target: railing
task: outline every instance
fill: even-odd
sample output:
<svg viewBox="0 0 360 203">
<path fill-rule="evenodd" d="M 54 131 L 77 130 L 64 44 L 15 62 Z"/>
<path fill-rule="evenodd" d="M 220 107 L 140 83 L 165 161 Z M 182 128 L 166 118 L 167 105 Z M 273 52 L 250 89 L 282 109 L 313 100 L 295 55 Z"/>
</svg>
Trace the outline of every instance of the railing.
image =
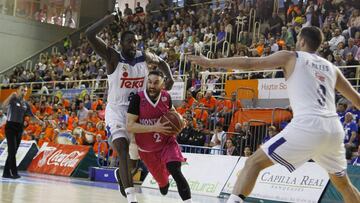
<svg viewBox="0 0 360 203">
<path fill-rule="evenodd" d="M 218 83 L 214 83 L 214 85 L 223 87 L 219 89 L 215 89 L 214 91 L 223 92 L 224 90 L 225 85 L 230 76 L 238 76 L 242 79 L 248 79 L 246 80 L 252 79 L 252 76 L 257 73 L 262 73 L 266 77 L 257 79 L 266 79 L 275 78 L 276 74 L 276 73 L 284 71 L 280 69 L 275 69 L 273 70 L 249 71 L 245 71 L 237 70 L 237 72 L 210 72 L 206 71 L 204 72 L 200 72 L 201 78 L 202 91 L 206 91 L 207 83 L 206 85 L 207 78 L 211 75 L 218 76 L 216 77 L 224 78 Z M 352 85 L 356 90 L 360 90 L 360 66 L 358 65 L 356 66 L 339 66 L 340 69 L 343 73 L 348 71 L 351 69 L 356 69 L 356 70 L 352 72 L 355 72 L 354 77 L 349 78 L 349 76 L 347 79 Z"/>
<path fill-rule="evenodd" d="M 50 93 L 48 94 L 54 97 L 56 92 L 60 90 L 59 86 L 63 87 L 62 90 L 75 89 L 90 89 L 91 92 L 89 94 L 90 96 L 99 95 L 105 95 L 108 88 L 108 84 L 107 79 L 94 79 L 90 80 L 86 80 L 64 81 L 60 81 L 38 82 L 16 83 L 12 83 L 8 85 L 0 84 L 0 91 L 3 89 L 11 89 L 15 88 L 19 85 L 27 85 L 29 89 L 31 89 L 33 95 L 43 95 L 45 91 Z M 188 75 L 173 75 L 176 77 L 181 78 L 186 86 Z M 185 87 L 183 95 L 187 94 L 186 93 L 186 89 Z"/>
<path fill-rule="evenodd" d="M 209 147 L 202 146 L 186 145 L 180 145 L 181 151 L 184 152 L 189 153 L 206 154 L 218 154 L 222 155 L 225 154 L 226 149 L 220 149 Z"/>
</svg>

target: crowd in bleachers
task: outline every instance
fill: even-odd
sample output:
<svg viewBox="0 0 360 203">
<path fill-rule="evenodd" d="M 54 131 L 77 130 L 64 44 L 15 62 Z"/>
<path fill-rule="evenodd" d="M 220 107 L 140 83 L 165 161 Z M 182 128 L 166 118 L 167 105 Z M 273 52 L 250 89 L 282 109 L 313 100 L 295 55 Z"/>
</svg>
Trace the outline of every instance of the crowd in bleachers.
<svg viewBox="0 0 360 203">
<path fill-rule="evenodd" d="M 139 3 L 134 12 L 128 7 L 123 11 L 118 11 L 118 19 L 102 31 L 99 35 L 109 46 L 119 49 L 119 38 L 123 30 L 131 30 L 139 35 L 138 49 L 152 51 L 168 62 L 174 74 L 188 74 L 186 99 L 177 109 L 187 120 L 187 126 L 178 137 L 179 143 L 189 145 L 230 147 L 235 146 L 236 150 L 226 150 L 231 154 L 244 154 L 246 143 L 241 141 L 240 136 L 235 136 L 228 142 L 229 136 L 220 136 L 216 139 L 212 139 L 213 135 L 219 133 L 220 129 L 216 130 L 216 124 L 220 123 L 225 133 L 235 112 L 242 107 L 238 94 L 227 95 L 223 92 L 217 90 L 220 76 L 211 75 L 206 79 L 207 91 L 200 91 L 200 71 L 205 71 L 201 67 L 196 67 L 185 61 L 183 53 L 200 53 L 214 58 L 238 56 L 265 57 L 280 50 L 295 50 L 296 36 L 302 26 L 318 26 L 323 30 L 325 39 L 318 54 L 339 66 L 350 66 L 359 65 L 360 55 L 360 27 L 359 0 L 322 0 L 294 3 L 285 2 L 285 8 L 278 13 L 273 11 L 273 1 L 260 0 L 254 1 L 238 0 L 218 1 L 214 4 L 203 3 L 194 5 L 188 4 L 183 8 L 178 9 L 166 4 L 161 4 L 159 12 L 150 12 L 154 6 L 150 3 L 144 8 Z M 10 83 L 64 81 L 56 84 L 54 88 L 59 89 L 65 86 L 66 81 L 94 79 L 106 79 L 106 70 L 104 61 L 94 53 L 86 38 L 80 37 L 80 45 L 76 47 L 72 46 L 71 40 L 66 38 L 60 52 L 51 54 L 45 53 L 35 66 L 31 69 L 17 67 L 10 76 L 5 76 L 2 82 L 5 86 Z M 34 112 L 45 119 L 57 121 L 44 126 L 37 126 L 30 121 L 23 139 L 36 139 L 40 142 L 56 139 L 49 132 L 59 133 L 55 130 L 72 130 L 79 126 L 89 134 L 100 135 L 104 140 L 104 126 L 99 124 L 103 116 L 106 101 L 98 97 L 86 96 L 69 101 L 52 96 L 33 97 Z M 346 145 L 350 152 L 355 150 L 358 145 L 359 133 L 359 111 L 350 106 L 338 112 L 341 117 L 346 112 L 352 112 L 353 119 L 343 124 L 352 123 L 350 132 L 356 131 L 356 141 L 352 139 L 350 144 Z M 235 73 L 227 79 L 256 78 L 274 77 L 272 75 L 260 73 L 248 75 Z M 250 16 L 252 9 L 256 10 L 256 21 L 260 22 L 261 26 L 259 35 L 253 33 L 254 26 Z M 356 77 L 356 67 L 342 69 L 346 77 L 355 85 L 356 81 L 350 79 Z M 90 83 L 82 82 L 80 86 L 75 83 L 69 83 L 69 88 L 89 87 Z M 86 136 L 78 137 L 77 144 L 93 144 L 86 140 Z M 242 28 L 240 22 L 244 23 L 244 28 L 239 37 L 237 31 Z M 50 96 L 53 92 L 53 84 L 49 84 Z M 339 97 L 340 105 L 348 103 Z M 212 72 L 221 70 L 221 68 L 205 70 Z M 281 71 L 275 77 L 282 77 Z M 183 68 L 179 68 L 179 64 L 185 64 Z M 239 133 L 243 131 L 247 131 L 239 127 Z M 258 146 L 251 146 L 253 151 Z M 43 86 L 39 85 L 38 90 Z"/>
</svg>

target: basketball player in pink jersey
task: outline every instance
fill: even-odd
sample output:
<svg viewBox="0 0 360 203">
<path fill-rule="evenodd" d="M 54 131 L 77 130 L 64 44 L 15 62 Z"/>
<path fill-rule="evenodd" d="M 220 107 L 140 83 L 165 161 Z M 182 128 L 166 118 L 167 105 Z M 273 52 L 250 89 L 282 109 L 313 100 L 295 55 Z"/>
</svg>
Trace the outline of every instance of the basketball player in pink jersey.
<svg viewBox="0 0 360 203">
<path fill-rule="evenodd" d="M 115 19 L 116 13 L 106 16 L 88 28 L 85 33 L 90 44 L 96 53 L 105 60 L 107 68 L 107 72 L 109 87 L 108 91 L 107 104 L 105 112 L 105 119 L 109 142 L 116 151 L 120 160 L 119 169 L 115 171 L 115 176 L 118 181 L 121 194 L 126 197 L 129 203 L 137 202 L 131 173 L 132 165 L 130 159 L 134 160 L 138 159 L 137 150 L 135 143 L 126 129 L 126 115 L 130 99 L 134 95 L 138 92 L 145 89 L 144 83 L 146 82 L 148 73 L 147 64 L 154 64 L 166 75 L 165 88 L 169 91 L 172 87 L 174 81 L 168 64 L 159 57 L 151 53 L 147 52 L 137 51 L 137 37 L 134 32 L 128 31 L 122 31 L 120 41 L 122 49 L 118 51 L 106 45 L 104 41 L 96 35 Z M 129 155 L 130 148 L 130 157 Z"/>
<path fill-rule="evenodd" d="M 241 57 L 210 60 L 202 56 L 189 56 L 188 59 L 194 63 L 207 67 L 237 68 L 243 70 L 257 70 L 272 69 L 280 67 L 283 69 L 287 85 L 287 91 L 294 116 L 290 124 L 282 131 L 268 141 L 250 157 L 247 160 L 237 180 L 232 194 L 227 203 L 240 203 L 251 193 L 259 173 L 263 169 L 277 163 L 284 165 L 291 173 L 311 158 L 328 172 L 330 179 L 342 196 L 345 203 L 360 202 L 360 194 L 358 190 L 350 181 L 346 172 L 347 164 L 345 157 L 345 148 L 343 142 L 345 133 L 336 112 L 335 99 L 335 89 L 343 95 L 356 107 L 360 109 L 360 96 L 335 65 L 315 54 L 323 39 L 323 33 L 316 27 L 304 27 L 299 33 L 296 46 L 296 52 L 290 51 L 280 51 L 266 57 L 258 58 L 249 58 Z"/>
<path fill-rule="evenodd" d="M 187 181 L 181 171 L 181 162 L 185 162 L 173 132 L 171 132 L 171 127 L 165 125 L 169 122 L 164 123 L 160 123 L 160 118 L 169 111 L 175 111 L 170 96 L 167 92 L 162 90 L 164 79 L 162 72 L 154 70 L 149 73 L 146 90 L 140 92 L 133 96 L 130 102 L 127 117 L 127 127 L 128 131 L 135 134 L 135 139 L 138 146 L 139 154 L 141 159 L 145 164 L 152 175 L 157 182 L 159 186 L 161 194 L 166 195 L 169 187 L 169 174 L 173 177 L 177 185 L 178 191 L 180 196 L 184 202 L 192 202 L 190 189 Z"/>
</svg>

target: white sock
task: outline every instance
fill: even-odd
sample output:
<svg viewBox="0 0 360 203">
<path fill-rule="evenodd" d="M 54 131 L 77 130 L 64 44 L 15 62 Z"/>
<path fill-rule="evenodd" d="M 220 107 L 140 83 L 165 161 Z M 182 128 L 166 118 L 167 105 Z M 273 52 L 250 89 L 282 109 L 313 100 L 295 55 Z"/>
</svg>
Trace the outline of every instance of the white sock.
<svg viewBox="0 0 360 203">
<path fill-rule="evenodd" d="M 136 195 L 135 196 L 136 192 L 134 187 L 128 187 L 130 188 L 126 188 L 125 190 L 127 197 L 127 199 L 128 203 L 137 202 Z"/>
<path fill-rule="evenodd" d="M 239 196 L 232 194 L 231 194 L 227 202 L 228 203 L 243 203 L 244 202 Z"/>
<path fill-rule="evenodd" d="M 192 203 L 192 199 L 186 199 L 188 200 L 184 200 L 184 203 Z"/>
</svg>

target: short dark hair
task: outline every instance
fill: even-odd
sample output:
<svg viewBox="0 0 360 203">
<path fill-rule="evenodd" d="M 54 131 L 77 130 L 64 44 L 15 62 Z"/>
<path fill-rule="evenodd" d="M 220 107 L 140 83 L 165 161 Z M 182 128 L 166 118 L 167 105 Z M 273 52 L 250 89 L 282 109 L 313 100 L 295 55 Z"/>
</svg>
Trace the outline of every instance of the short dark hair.
<svg viewBox="0 0 360 203">
<path fill-rule="evenodd" d="M 27 86 L 28 85 L 22 84 L 21 84 L 14 87 L 18 90 L 21 88 L 23 88 L 26 89 L 24 88 L 29 89 Z"/>
<path fill-rule="evenodd" d="M 136 35 L 135 32 L 127 30 L 128 31 L 124 31 L 121 35 L 121 39 L 120 37 L 121 42 L 124 42 L 126 36 L 129 35 L 134 35 L 135 36 Z"/>
<path fill-rule="evenodd" d="M 306 44 L 311 50 L 312 51 L 316 51 L 320 46 L 323 40 L 323 35 L 322 31 L 318 28 L 314 26 L 309 26 L 311 27 L 305 27 L 301 29 L 299 36 L 304 39 Z"/>
<path fill-rule="evenodd" d="M 215 127 L 217 128 L 218 127 L 222 129 L 223 127 L 222 123 L 218 122 L 219 123 L 216 123 Z"/>
<path fill-rule="evenodd" d="M 150 76 L 151 75 L 156 75 L 162 77 L 160 78 L 164 78 L 164 75 L 162 71 L 157 70 L 154 70 L 150 71 L 148 75 Z"/>
</svg>

